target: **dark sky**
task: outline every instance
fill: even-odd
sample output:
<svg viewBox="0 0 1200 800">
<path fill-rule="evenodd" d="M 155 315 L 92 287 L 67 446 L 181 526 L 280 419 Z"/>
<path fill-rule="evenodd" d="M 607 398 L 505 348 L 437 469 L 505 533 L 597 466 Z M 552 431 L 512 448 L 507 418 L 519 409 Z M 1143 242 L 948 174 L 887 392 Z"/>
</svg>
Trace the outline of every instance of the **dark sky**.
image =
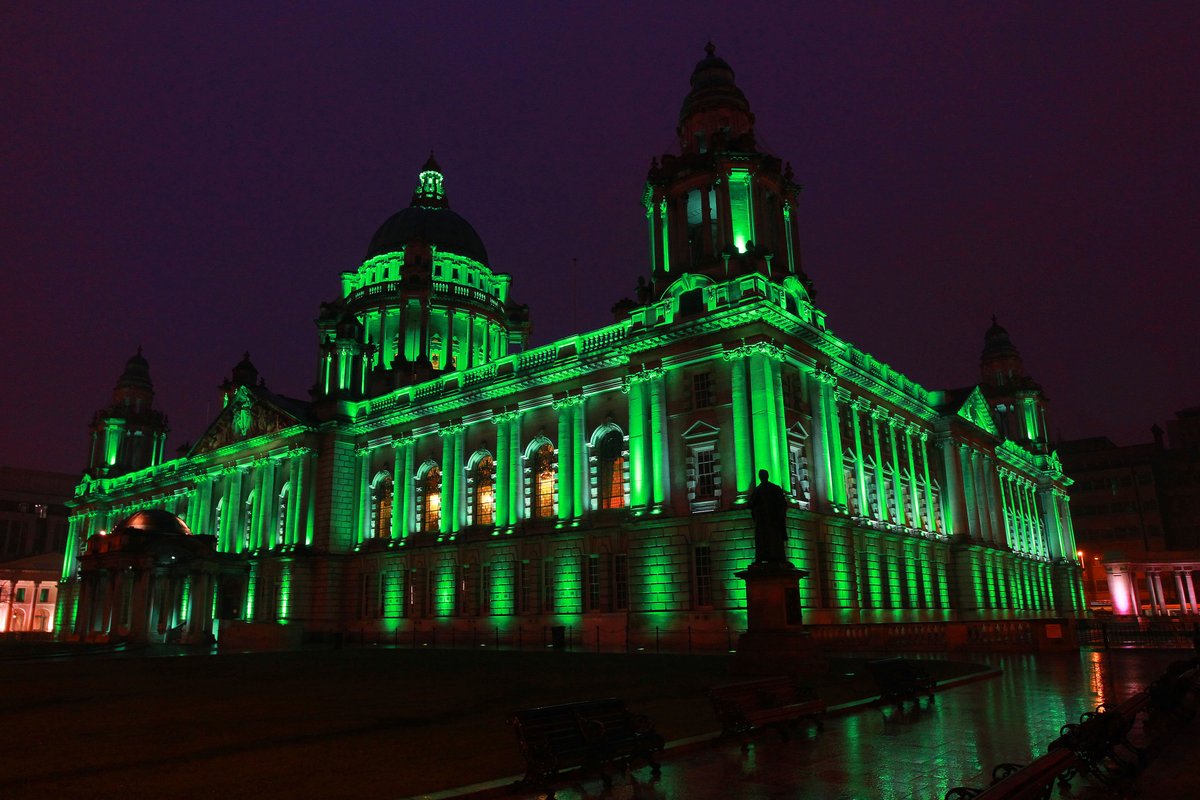
<svg viewBox="0 0 1200 800">
<path fill-rule="evenodd" d="M 514 274 L 514 297 L 531 305 L 535 344 L 609 323 L 609 306 L 646 271 L 645 223 L 639 200 L 650 157 L 674 148 L 674 129 L 691 70 L 711 37 L 757 113 L 760 146 L 791 162 L 804 189 L 799 210 L 805 265 L 834 331 L 932 389 L 972 384 L 989 315 L 996 313 L 1051 398 L 1052 429 L 1062 436 L 1109 435 L 1121 443 L 1148 439 L 1147 427 L 1200 400 L 1198 224 L 1200 220 L 1200 5 L 1064 3 L 744 4 L 686 2 L 644 11 L 641 4 L 521 4 L 257 3 L 9 3 L 0 8 L 0 266 L 4 279 L 0 464 L 69 471 L 83 468 L 90 415 L 106 403 L 126 359 L 142 344 L 172 430 L 170 448 L 197 437 L 219 406 L 217 386 L 246 349 L 274 391 L 304 397 L 315 376 L 315 317 L 320 301 L 334 298 L 340 271 L 356 268 L 377 225 L 409 201 L 420 164 L 435 149 L 453 208 L 470 220 L 486 243 L 494 269 Z"/>
</svg>

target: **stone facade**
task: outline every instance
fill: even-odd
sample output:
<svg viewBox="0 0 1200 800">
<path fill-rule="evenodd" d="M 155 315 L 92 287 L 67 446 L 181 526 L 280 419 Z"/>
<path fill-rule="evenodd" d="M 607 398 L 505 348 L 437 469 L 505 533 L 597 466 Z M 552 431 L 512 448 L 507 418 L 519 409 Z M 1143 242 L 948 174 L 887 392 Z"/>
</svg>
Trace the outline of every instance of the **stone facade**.
<svg viewBox="0 0 1200 800">
<path fill-rule="evenodd" d="M 733 574 L 754 560 L 753 534 L 746 502 L 761 469 L 789 495 L 787 556 L 811 576 L 800 584 L 806 620 L 820 622 L 1062 615 L 1080 608 L 1066 482 L 1046 439 L 1040 387 L 1027 378 L 1005 331 L 994 324 L 986 337 L 981 385 L 946 391 L 928 390 L 830 332 L 800 263 L 791 168 L 755 146 L 752 115 L 728 65 L 711 52 L 696 67 L 679 122 L 680 151 L 653 162 L 644 194 L 652 265 L 633 298 L 617 302 L 613 325 L 529 349 L 529 311 L 510 298 L 511 278 L 493 271 L 477 234 L 450 207 L 433 157 L 423 167 L 412 205 L 384 223 L 360 269 L 343 273 L 343 297 L 323 305 L 318 323 L 320 371 L 309 402 L 271 393 L 246 357 L 225 385 L 226 408 L 182 458 L 89 472 L 76 496 L 62 592 L 73 596 L 81 543 L 139 508 L 166 509 L 245 564 L 244 600 L 231 614 L 239 625 L 288 623 L 315 637 L 358 631 L 382 637 L 437 630 L 441 636 L 509 636 L 565 628 L 596 646 L 686 633 L 689 643 L 717 648 L 745 625 L 745 587 Z M 72 601 L 63 604 L 62 630 L 83 636 Z"/>
</svg>

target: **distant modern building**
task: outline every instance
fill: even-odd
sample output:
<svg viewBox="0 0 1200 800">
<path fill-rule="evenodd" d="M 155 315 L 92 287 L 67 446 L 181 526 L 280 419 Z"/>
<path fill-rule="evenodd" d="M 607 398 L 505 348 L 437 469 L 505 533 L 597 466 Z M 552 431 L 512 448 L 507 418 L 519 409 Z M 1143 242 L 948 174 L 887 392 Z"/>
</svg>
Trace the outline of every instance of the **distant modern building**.
<svg viewBox="0 0 1200 800">
<path fill-rule="evenodd" d="M 1181 410 L 1167 424 L 1166 438 L 1158 425 L 1152 426 L 1153 441 L 1120 447 L 1104 436 L 1058 443 L 1065 471 L 1075 481 L 1070 490 L 1077 524 L 1077 551 L 1085 569 L 1085 592 L 1091 605 L 1123 614 L 1200 613 L 1195 592 L 1200 570 L 1200 407 Z"/>
<path fill-rule="evenodd" d="M 1043 395 L 1001 326 L 986 333 L 979 384 L 945 392 L 925 388 L 831 332 L 801 262 L 793 169 L 756 145 L 753 114 L 729 67 L 710 47 L 695 69 L 678 120 L 678 150 L 653 161 L 643 193 L 649 277 L 615 307 L 615 324 L 529 349 L 529 310 L 515 301 L 512 276 L 496 271 L 476 230 L 450 206 L 442 171 L 432 157 L 421 170 L 410 205 L 386 220 L 371 239 L 364 261 L 341 273 L 341 294 L 322 306 L 317 323 L 318 374 L 307 400 L 271 392 L 247 355 L 223 385 L 224 408 L 184 457 L 164 460 L 166 418 L 155 410 L 146 359 L 131 358 L 109 405 L 93 421 L 90 466 L 72 504 L 71 543 L 62 578 L 61 629 L 73 637 L 229 635 L 287 627 L 311 638 L 357 631 L 369 636 L 440 630 L 446 639 L 480 629 L 502 637 L 569 627 L 602 647 L 657 633 L 713 644 L 745 625 L 745 586 L 733 575 L 755 558 L 747 501 L 761 469 L 790 496 L 788 556 L 811 575 L 802 585 L 806 619 L 815 623 L 1070 615 L 1082 603 L 1066 484 L 1056 455 L 1047 448 Z M 210 537 L 211 548 L 172 549 L 192 536 Z M 136 515 L 149 509 L 176 513 L 182 523 Z"/>
<path fill-rule="evenodd" d="M 79 476 L 50 472 L 13 468 L 0 468 L 0 632 L 47 632 L 52 630 L 68 528 L 66 503 L 73 495 Z"/>
</svg>

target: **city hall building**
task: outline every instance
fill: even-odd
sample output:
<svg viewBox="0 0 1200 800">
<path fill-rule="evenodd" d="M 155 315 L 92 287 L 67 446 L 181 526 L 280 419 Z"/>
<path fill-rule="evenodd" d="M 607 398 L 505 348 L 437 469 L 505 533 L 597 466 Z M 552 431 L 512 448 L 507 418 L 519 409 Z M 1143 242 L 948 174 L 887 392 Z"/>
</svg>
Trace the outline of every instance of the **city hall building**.
<svg viewBox="0 0 1200 800">
<path fill-rule="evenodd" d="M 678 121 L 678 150 L 654 161 L 643 192 L 650 279 L 614 308 L 616 323 L 529 349 L 529 310 L 517 302 L 519 281 L 495 268 L 473 227 L 450 207 L 440 168 L 431 156 L 420 172 L 411 204 L 378 227 L 362 264 L 341 274 L 341 297 L 319 306 L 319 374 L 308 400 L 273 394 L 246 356 L 224 384 L 225 407 L 183 457 L 165 459 L 166 418 L 155 408 L 148 364 L 140 352 L 128 362 L 110 404 L 92 419 L 90 465 L 73 501 L 57 621 L 63 636 L 95 640 L 317 639 L 347 634 L 375 638 L 535 642 L 555 628 L 586 646 L 617 647 L 658 637 L 687 637 L 698 646 L 722 644 L 745 625 L 745 586 L 734 574 L 755 559 L 748 500 L 761 469 L 788 494 L 787 557 L 810 575 L 800 583 L 805 620 L 814 623 L 1033 617 L 1074 613 L 1082 602 L 1066 488 L 1058 458 L 1048 449 L 1041 388 L 1024 371 L 1018 351 L 995 320 L 986 334 L 979 383 L 963 389 L 931 391 L 830 332 L 800 259 L 792 168 L 756 146 L 753 114 L 729 67 L 710 47 L 694 70 Z"/>
</svg>

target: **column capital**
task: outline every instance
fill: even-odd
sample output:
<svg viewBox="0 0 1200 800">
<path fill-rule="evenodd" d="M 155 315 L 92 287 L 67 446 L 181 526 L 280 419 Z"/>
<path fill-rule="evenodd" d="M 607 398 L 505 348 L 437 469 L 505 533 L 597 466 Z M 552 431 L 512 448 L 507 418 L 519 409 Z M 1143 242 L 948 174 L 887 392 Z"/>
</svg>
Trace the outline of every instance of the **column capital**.
<svg viewBox="0 0 1200 800">
<path fill-rule="evenodd" d="M 871 412 L 873 407 L 871 402 L 864 398 L 860 397 L 854 397 L 850 404 L 856 411 L 867 413 Z"/>
<path fill-rule="evenodd" d="M 492 412 L 492 422 L 498 425 L 520 418 L 522 412 L 518 409 L 500 409 Z"/>
<path fill-rule="evenodd" d="M 879 421 L 885 421 L 889 420 L 890 414 L 885 408 L 877 406 L 872 406 L 869 411 L 870 414 L 873 419 Z"/>
<path fill-rule="evenodd" d="M 463 432 L 468 427 L 460 422 L 453 422 L 439 425 L 438 431 L 438 435 L 446 437 Z"/>
<path fill-rule="evenodd" d="M 834 387 L 837 383 L 837 376 L 830 367 L 823 365 L 818 365 L 810 374 L 815 380 L 824 385 Z"/>
<path fill-rule="evenodd" d="M 554 409 L 559 410 L 580 405 L 585 401 L 582 392 L 572 395 L 568 392 L 561 397 L 553 400 L 551 404 Z"/>
<path fill-rule="evenodd" d="M 727 345 L 721 356 L 726 360 L 731 360 L 737 358 L 742 358 L 757 354 L 760 354 L 778 361 L 784 361 L 786 357 L 781 348 L 769 341 L 763 340 L 748 342 L 742 340 L 741 344 Z"/>
<path fill-rule="evenodd" d="M 851 402 L 851 395 L 848 390 L 839 387 L 834 389 L 834 396 L 836 400 L 845 404 Z"/>
</svg>

